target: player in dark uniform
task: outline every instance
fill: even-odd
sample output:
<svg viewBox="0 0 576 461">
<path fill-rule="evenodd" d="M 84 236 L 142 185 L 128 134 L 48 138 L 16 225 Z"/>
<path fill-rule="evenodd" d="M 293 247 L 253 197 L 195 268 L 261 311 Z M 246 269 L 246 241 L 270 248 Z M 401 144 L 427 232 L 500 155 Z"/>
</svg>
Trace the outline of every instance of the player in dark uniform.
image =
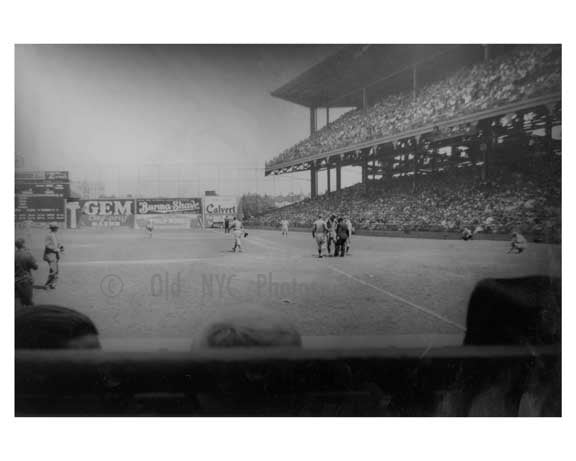
<svg viewBox="0 0 576 461">
<path fill-rule="evenodd" d="M 38 266 L 35 259 L 26 247 L 24 239 L 18 238 L 15 243 L 16 248 L 15 257 L 15 297 L 21 306 L 33 306 L 33 278 L 31 272 L 33 270 L 37 270 Z"/>
<path fill-rule="evenodd" d="M 332 255 L 331 254 L 332 243 L 336 248 L 336 231 L 337 223 L 335 215 L 331 215 L 326 222 L 327 234 L 327 239 L 326 243 L 327 251 L 328 255 Z"/>
<path fill-rule="evenodd" d="M 336 238 L 335 251 L 334 256 L 339 256 L 344 257 L 346 252 L 347 241 L 350 235 L 350 231 L 347 224 L 343 218 L 339 218 L 337 223 L 336 232 Z"/>
</svg>

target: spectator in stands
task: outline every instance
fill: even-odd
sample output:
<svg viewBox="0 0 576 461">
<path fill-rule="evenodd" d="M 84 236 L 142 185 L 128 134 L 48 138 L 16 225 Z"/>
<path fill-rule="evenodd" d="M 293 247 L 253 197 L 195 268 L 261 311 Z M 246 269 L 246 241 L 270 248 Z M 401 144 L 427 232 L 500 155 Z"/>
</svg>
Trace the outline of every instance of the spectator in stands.
<svg viewBox="0 0 576 461">
<path fill-rule="evenodd" d="M 559 344 L 561 339 L 561 283 L 559 279 L 542 276 L 532 276 L 515 279 L 486 279 L 477 284 L 470 298 L 467 316 L 467 328 L 464 344 L 485 345 Z"/>
<path fill-rule="evenodd" d="M 39 269 L 35 259 L 26 247 L 25 240 L 22 238 L 17 238 L 15 244 L 16 248 L 15 257 L 15 295 L 17 306 L 33 306 L 33 279 L 31 271 Z"/>
<path fill-rule="evenodd" d="M 517 228 L 528 235 L 549 241 L 559 241 L 561 220 L 559 159 L 548 159 L 519 174 L 513 167 L 503 168 L 493 174 L 490 181 L 480 181 L 473 168 L 460 168 L 418 177 L 416 181 L 411 178 L 393 178 L 383 181 L 368 182 L 366 189 L 360 184 L 321 196 L 315 199 L 309 199 L 266 213 L 251 220 L 250 224 L 274 225 L 282 215 L 297 227 L 310 227 L 316 216 L 330 210 L 339 215 L 350 216 L 358 229 L 394 231 L 413 230 L 417 231 L 458 232 L 464 228 L 475 229 L 487 233 L 509 233 Z"/>
<path fill-rule="evenodd" d="M 221 319 L 210 324 L 202 333 L 199 345 L 203 347 L 216 348 L 247 347 L 280 347 L 301 346 L 301 337 L 295 328 L 284 320 L 261 313 L 242 312 L 242 314 L 230 315 L 225 316 Z"/>
<path fill-rule="evenodd" d="M 389 95 L 367 108 L 350 111 L 268 162 L 268 166 L 346 147 L 387 135 L 399 133 L 427 125 L 431 125 L 483 110 L 494 108 L 524 99 L 559 91 L 561 87 L 561 54 L 559 48 L 551 45 L 519 46 L 513 51 L 485 62 L 461 69 L 444 79 L 420 88 L 414 100 L 412 92 L 407 92 Z"/>
<path fill-rule="evenodd" d="M 72 309 L 54 305 L 42 305 L 34 307 L 24 307 L 16 311 L 15 320 L 15 349 L 100 349 L 100 345 L 97 328 L 89 317 Z"/>
<path fill-rule="evenodd" d="M 241 314 L 239 311 L 221 314 L 219 319 L 211 322 L 202 332 L 195 346 L 203 348 L 218 349 L 243 348 L 298 347 L 302 345 L 301 337 L 297 330 L 287 321 L 264 312 L 256 312 L 243 308 Z M 266 366 L 246 366 L 239 376 L 230 368 L 231 377 L 226 376 L 226 370 L 218 388 L 208 393 L 198 393 L 197 398 L 201 414 L 203 410 L 212 415 L 218 414 L 227 415 L 266 415 L 266 407 L 273 408 L 285 407 L 286 415 L 291 409 L 291 402 L 282 400 L 274 391 L 278 377 L 271 376 Z"/>
</svg>

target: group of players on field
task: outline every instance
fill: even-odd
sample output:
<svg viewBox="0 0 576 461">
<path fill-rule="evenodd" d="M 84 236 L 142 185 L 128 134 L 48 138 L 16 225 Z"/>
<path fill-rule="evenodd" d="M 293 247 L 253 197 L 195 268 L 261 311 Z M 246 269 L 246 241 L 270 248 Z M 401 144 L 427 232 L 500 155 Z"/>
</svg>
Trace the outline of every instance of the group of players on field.
<svg viewBox="0 0 576 461">
<path fill-rule="evenodd" d="M 317 219 L 313 224 L 312 229 L 312 235 L 316 242 L 319 258 L 323 258 L 323 247 L 326 246 L 328 256 L 338 256 L 344 257 L 346 253 L 349 254 L 351 242 L 351 237 L 353 230 L 351 221 L 342 217 L 337 218 L 335 215 L 332 215 L 325 221 L 320 214 Z M 332 254 L 332 246 L 334 246 L 334 253 Z"/>
</svg>

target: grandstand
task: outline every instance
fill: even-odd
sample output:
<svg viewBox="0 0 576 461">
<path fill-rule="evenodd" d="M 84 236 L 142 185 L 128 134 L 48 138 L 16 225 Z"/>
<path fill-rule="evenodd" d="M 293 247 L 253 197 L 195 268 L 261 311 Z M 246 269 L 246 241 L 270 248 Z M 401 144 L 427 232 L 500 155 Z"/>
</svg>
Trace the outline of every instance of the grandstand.
<svg viewBox="0 0 576 461">
<path fill-rule="evenodd" d="M 460 231 L 463 226 L 473 226 L 489 233 L 508 233 L 518 228 L 536 240 L 560 241 L 561 65 L 561 47 L 553 45 L 356 45 L 346 47 L 272 93 L 276 97 L 308 107 L 310 112 L 310 136 L 266 163 L 266 175 L 281 175 L 310 170 L 311 199 L 252 219 L 254 225 L 276 225 L 280 216 L 287 216 L 296 226 L 308 226 L 319 210 L 351 216 L 359 229 L 397 231 Z M 361 167 L 361 184 L 342 191 L 341 171 L 348 166 Z M 318 198 L 318 174 L 326 171 L 327 195 Z M 356 107 L 330 122 L 330 108 Z M 321 107 L 326 111 L 326 126 L 317 131 L 317 114 Z M 331 183 L 331 170 L 335 170 L 335 188 Z"/>
</svg>

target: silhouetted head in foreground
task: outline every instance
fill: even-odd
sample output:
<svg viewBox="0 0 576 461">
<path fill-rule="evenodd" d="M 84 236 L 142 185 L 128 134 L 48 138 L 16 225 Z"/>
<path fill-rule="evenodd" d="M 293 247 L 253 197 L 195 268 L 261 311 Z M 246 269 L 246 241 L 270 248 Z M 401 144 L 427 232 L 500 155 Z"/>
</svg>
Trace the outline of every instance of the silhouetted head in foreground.
<svg viewBox="0 0 576 461">
<path fill-rule="evenodd" d="M 254 315 L 249 314 L 243 315 L 231 314 L 209 324 L 200 337 L 199 343 L 200 347 L 219 348 L 246 347 L 280 347 L 301 346 L 301 337 L 297 330 L 285 320 L 268 316 L 264 314 Z"/>
<path fill-rule="evenodd" d="M 100 349 L 100 345 L 97 328 L 87 316 L 69 308 L 53 305 L 43 305 L 39 306 L 19 309 L 15 315 L 15 349 Z"/>
<path fill-rule="evenodd" d="M 512 279 L 486 279 L 479 282 L 474 289 L 469 302 L 467 318 L 467 330 L 464 344 L 473 345 L 517 345 L 530 344 L 534 345 L 557 344 L 561 343 L 561 279 L 544 276 L 532 276 Z"/>
</svg>

